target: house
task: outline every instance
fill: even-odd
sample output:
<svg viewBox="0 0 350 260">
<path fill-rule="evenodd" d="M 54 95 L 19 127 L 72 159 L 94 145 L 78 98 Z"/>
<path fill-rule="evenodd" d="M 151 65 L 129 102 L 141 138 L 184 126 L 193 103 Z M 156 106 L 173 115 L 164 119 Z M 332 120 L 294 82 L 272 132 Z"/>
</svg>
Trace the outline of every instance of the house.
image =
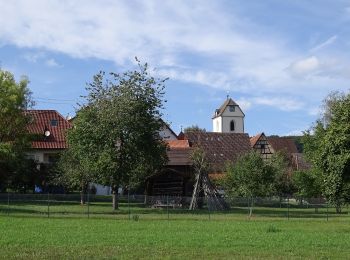
<svg viewBox="0 0 350 260">
<path fill-rule="evenodd" d="M 24 112 L 30 117 L 30 123 L 28 127 L 28 130 L 32 137 L 31 148 L 28 153 L 28 157 L 36 161 L 38 165 L 43 164 L 51 164 L 56 162 L 59 153 L 68 148 L 68 145 L 66 139 L 66 131 L 72 127 L 71 123 L 67 120 L 61 114 L 54 110 L 28 110 Z"/>
<path fill-rule="evenodd" d="M 250 142 L 251 146 L 254 150 L 259 152 L 262 158 L 266 160 L 270 159 L 273 154 L 277 152 L 281 152 L 285 154 L 289 161 L 292 170 L 305 170 L 310 168 L 312 166 L 308 163 L 307 163 L 302 153 L 299 152 L 295 143 L 293 139 L 289 137 L 266 137 L 264 133 L 259 133 L 259 134 L 250 138 Z"/>
<path fill-rule="evenodd" d="M 261 133 L 257 135 L 250 138 L 250 144 L 252 148 L 253 149 L 258 152 L 263 159 L 266 160 L 270 159 L 274 151 L 273 150 L 270 143 L 268 142 L 267 138 L 264 133 Z"/>
</svg>

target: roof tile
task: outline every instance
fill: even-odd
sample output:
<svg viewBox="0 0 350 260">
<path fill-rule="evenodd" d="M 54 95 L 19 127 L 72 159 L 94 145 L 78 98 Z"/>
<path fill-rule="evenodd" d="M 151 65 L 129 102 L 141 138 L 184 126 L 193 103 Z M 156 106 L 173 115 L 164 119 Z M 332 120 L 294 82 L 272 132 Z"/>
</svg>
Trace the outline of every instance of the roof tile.
<svg viewBox="0 0 350 260">
<path fill-rule="evenodd" d="M 39 138 L 31 143 L 33 149 L 64 149 L 68 147 L 65 136 L 67 130 L 72 127 L 71 123 L 66 120 L 61 114 L 54 110 L 27 110 L 25 113 L 31 117 L 31 121 L 32 123 L 28 126 L 28 130 L 31 134 L 35 134 L 39 136 Z M 50 131 L 50 136 L 45 138 L 44 134 L 45 130 Z M 57 120 L 57 126 L 53 126 L 51 123 L 51 120 Z"/>
</svg>

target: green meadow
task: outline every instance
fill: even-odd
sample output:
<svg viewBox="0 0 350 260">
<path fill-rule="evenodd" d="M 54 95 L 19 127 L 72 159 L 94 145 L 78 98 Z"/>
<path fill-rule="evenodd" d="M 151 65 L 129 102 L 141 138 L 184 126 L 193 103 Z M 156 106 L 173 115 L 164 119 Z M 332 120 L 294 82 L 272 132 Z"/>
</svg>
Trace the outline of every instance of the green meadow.
<svg viewBox="0 0 350 260">
<path fill-rule="evenodd" d="M 216 220 L 181 218 L 175 220 L 143 218 L 143 214 L 138 219 L 132 216 L 131 220 L 108 218 L 73 218 L 59 217 L 55 218 L 39 217 L 32 217 L 0 216 L 0 246 L 2 259 L 75 259 L 79 258 L 100 259 L 237 259 L 245 258 L 286 259 L 348 259 L 350 254 L 350 217 L 346 215 L 328 220 L 320 218 L 296 218 L 288 220 L 280 218 L 266 217 L 254 217 L 250 219 L 242 216 L 234 219 L 227 216 L 214 219 Z"/>
</svg>

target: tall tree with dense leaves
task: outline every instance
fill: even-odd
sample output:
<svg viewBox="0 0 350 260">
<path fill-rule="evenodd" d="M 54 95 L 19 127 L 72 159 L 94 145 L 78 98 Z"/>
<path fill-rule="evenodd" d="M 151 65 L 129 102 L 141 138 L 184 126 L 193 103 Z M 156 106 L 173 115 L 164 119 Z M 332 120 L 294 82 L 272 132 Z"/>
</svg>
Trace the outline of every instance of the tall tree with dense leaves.
<svg viewBox="0 0 350 260">
<path fill-rule="evenodd" d="M 350 94 L 331 94 L 324 103 L 326 108 L 322 119 L 317 121 L 314 127 L 305 133 L 304 138 L 304 150 L 307 156 L 317 171 L 322 175 L 323 183 L 322 182 L 324 196 L 332 203 L 334 204 L 338 213 L 341 212 L 342 206 L 350 202 Z"/>
<path fill-rule="evenodd" d="M 268 196 L 274 193 L 275 189 L 274 185 L 275 178 L 274 171 L 268 166 L 257 152 L 253 151 L 244 155 L 243 155 L 237 160 L 235 164 L 229 164 L 226 171 L 227 173 L 224 182 L 225 191 L 231 196 L 241 196 L 245 197 L 249 199 L 250 209 L 250 217 L 252 214 L 255 199 L 260 196 Z"/>
<path fill-rule="evenodd" d="M 25 158 L 25 150 L 28 146 L 28 142 L 27 125 L 29 120 L 24 111 L 33 104 L 31 97 L 31 92 L 27 86 L 28 82 L 27 78 L 23 78 L 18 82 L 16 82 L 13 74 L 7 71 L 0 70 L 0 187 L 4 188 L 6 182 L 15 181 L 20 173 L 27 168 Z"/>
<path fill-rule="evenodd" d="M 149 74 L 147 64 L 141 65 L 139 62 L 139 69 L 134 71 L 128 71 L 122 74 L 110 73 L 108 78 L 103 71 L 94 76 L 94 81 L 87 86 L 86 105 L 80 108 L 81 113 L 89 113 L 90 116 L 81 117 L 79 112 L 73 128 L 68 135 L 69 147 L 75 150 L 85 172 L 90 172 L 99 183 L 112 187 L 113 199 L 113 209 L 118 209 L 118 187 L 123 186 L 130 186 L 144 180 L 148 176 L 160 170 L 167 160 L 166 153 L 166 145 L 162 140 L 159 133 L 163 123 L 161 119 L 163 106 L 164 84 L 165 80 L 156 79 Z"/>
<path fill-rule="evenodd" d="M 93 149 L 88 149 L 94 147 L 94 142 L 98 142 L 99 138 L 98 131 L 95 131 L 97 114 L 93 107 L 86 107 L 78 111 L 73 121 L 74 127 L 68 130 L 67 135 L 67 140 L 69 148 L 61 154 L 56 168 L 56 172 L 54 180 L 56 184 L 64 185 L 64 186 L 72 188 L 77 188 L 80 190 L 81 198 L 81 204 L 85 204 L 85 197 L 88 186 L 91 182 L 98 180 L 98 176 L 96 175 L 98 172 L 96 163 L 98 159 L 98 153 Z"/>
</svg>

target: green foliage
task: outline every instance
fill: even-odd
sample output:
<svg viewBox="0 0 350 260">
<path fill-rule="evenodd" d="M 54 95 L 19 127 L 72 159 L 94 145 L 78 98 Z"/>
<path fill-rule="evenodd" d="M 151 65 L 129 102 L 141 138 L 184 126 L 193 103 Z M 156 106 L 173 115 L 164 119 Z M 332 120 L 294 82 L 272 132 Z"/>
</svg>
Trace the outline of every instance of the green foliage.
<svg viewBox="0 0 350 260">
<path fill-rule="evenodd" d="M 20 82 L 16 82 L 13 75 L 9 72 L 0 70 L 0 190 L 5 188 L 10 182 L 13 188 L 19 186 L 19 181 L 22 183 L 27 177 L 24 173 L 28 173 L 28 169 L 32 166 L 32 162 L 28 162 L 25 157 L 25 151 L 29 146 L 29 137 L 26 127 L 30 119 L 24 112 L 24 110 L 30 107 L 33 103 L 31 100 L 31 93 L 27 86 L 28 82 L 27 78 L 22 78 Z"/>
<path fill-rule="evenodd" d="M 350 94 L 331 93 L 324 102 L 325 106 L 325 111 L 322 120 L 317 121 L 314 127 L 310 130 L 305 132 L 304 139 L 304 149 L 308 158 L 312 163 L 316 170 L 322 174 L 323 184 L 323 193 L 329 201 L 337 206 L 339 213 L 341 210 L 341 206 L 350 202 L 350 122 Z"/>
<path fill-rule="evenodd" d="M 244 155 L 239 158 L 235 164 L 228 164 L 226 172 L 227 172 L 224 182 L 226 192 L 232 196 L 240 196 L 252 198 L 260 196 L 268 196 L 274 193 L 275 187 L 274 188 L 275 173 L 271 166 L 266 164 L 259 154 L 254 151 Z"/>
<path fill-rule="evenodd" d="M 159 80 L 149 75 L 147 64 L 139 65 L 139 70 L 129 71 L 122 74 L 110 73 L 108 78 L 103 71 L 94 76 L 93 82 L 89 84 L 87 88 L 86 105 L 81 107 L 74 122 L 74 126 L 68 133 L 68 140 L 70 148 L 70 155 L 64 156 L 61 165 L 66 169 L 67 175 L 72 177 L 74 183 L 86 181 L 97 181 L 102 184 L 111 186 L 115 191 L 120 185 L 133 186 L 160 169 L 166 162 L 166 146 L 158 133 L 164 123 L 160 120 L 162 115 L 164 88 L 164 80 Z M 72 168 L 63 165 L 76 165 Z"/>
<path fill-rule="evenodd" d="M 321 194 L 322 188 L 321 177 L 319 173 L 313 169 L 306 171 L 297 171 L 293 173 L 292 177 L 294 186 L 295 186 L 296 190 L 295 195 L 300 198 L 315 198 L 320 196 Z"/>
<path fill-rule="evenodd" d="M 293 190 L 293 184 L 291 178 L 291 167 L 290 169 L 289 164 L 288 155 L 284 152 L 275 152 L 269 160 L 265 161 L 264 161 L 268 170 L 269 171 L 271 176 L 274 176 L 273 187 L 274 191 L 274 195 L 283 196 L 289 195 L 292 194 Z"/>
<path fill-rule="evenodd" d="M 193 132 L 206 132 L 206 129 L 205 128 L 201 128 L 197 125 L 194 125 L 184 128 L 184 133 Z"/>
</svg>

